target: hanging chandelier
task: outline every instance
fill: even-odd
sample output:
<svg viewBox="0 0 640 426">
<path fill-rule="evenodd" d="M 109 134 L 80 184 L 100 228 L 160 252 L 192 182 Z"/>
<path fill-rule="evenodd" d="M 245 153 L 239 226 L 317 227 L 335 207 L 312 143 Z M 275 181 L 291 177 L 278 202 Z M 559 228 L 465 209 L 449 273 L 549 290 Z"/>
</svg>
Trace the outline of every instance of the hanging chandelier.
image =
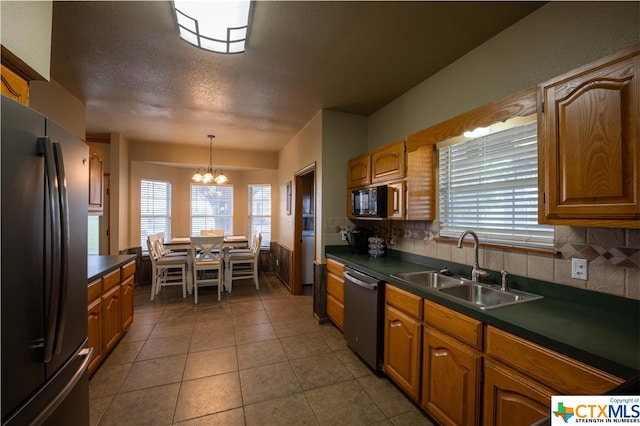
<svg viewBox="0 0 640 426">
<path fill-rule="evenodd" d="M 210 134 L 211 135 L 206 135 L 210 138 L 209 150 L 209 164 L 206 169 L 202 167 L 197 169 L 196 173 L 191 177 L 194 182 L 209 184 L 210 183 L 220 184 L 228 183 L 228 180 L 221 169 L 213 169 L 212 160 L 212 141 L 215 136 Z"/>
</svg>

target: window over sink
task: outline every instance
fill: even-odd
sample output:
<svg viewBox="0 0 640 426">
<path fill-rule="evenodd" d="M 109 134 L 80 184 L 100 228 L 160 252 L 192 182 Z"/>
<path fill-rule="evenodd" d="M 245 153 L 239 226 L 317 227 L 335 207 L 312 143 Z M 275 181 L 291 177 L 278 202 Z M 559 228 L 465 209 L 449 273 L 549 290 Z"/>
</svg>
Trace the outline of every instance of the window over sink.
<svg viewBox="0 0 640 426">
<path fill-rule="evenodd" d="M 505 123 L 492 126 L 493 133 L 470 139 L 454 138 L 439 145 L 439 212 L 441 236 L 456 238 L 467 229 L 473 229 L 482 240 L 502 244 L 547 247 L 553 247 L 554 226 L 538 225 L 538 179 L 537 124 L 534 115 Z"/>
</svg>

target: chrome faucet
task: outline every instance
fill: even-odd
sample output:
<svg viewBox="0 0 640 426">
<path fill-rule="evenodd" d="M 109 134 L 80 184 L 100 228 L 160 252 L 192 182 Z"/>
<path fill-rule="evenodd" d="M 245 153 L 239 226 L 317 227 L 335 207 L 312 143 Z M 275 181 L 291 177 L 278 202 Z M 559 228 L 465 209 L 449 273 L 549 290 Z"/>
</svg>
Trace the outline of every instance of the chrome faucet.
<svg viewBox="0 0 640 426">
<path fill-rule="evenodd" d="M 474 246 L 475 262 L 474 260 L 471 276 L 472 281 L 479 282 L 481 277 L 485 277 L 489 275 L 488 271 L 480 270 L 478 261 L 479 257 L 479 241 L 477 235 L 474 231 L 470 230 L 465 230 L 461 235 L 458 240 L 457 247 L 462 249 L 462 244 L 464 239 L 467 235 L 471 235 L 474 240 Z"/>
</svg>

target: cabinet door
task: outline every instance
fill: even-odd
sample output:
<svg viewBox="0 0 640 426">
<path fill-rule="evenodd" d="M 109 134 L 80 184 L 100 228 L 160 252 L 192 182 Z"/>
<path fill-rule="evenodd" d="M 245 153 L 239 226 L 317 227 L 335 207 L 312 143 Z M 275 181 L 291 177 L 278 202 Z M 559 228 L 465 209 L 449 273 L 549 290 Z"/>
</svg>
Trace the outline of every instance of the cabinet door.
<svg viewBox="0 0 640 426">
<path fill-rule="evenodd" d="M 371 153 L 371 179 L 372 183 L 382 182 L 391 180 L 404 178 L 405 170 L 405 149 L 404 140 L 401 140 L 385 146 L 376 150 Z"/>
<path fill-rule="evenodd" d="M 368 154 L 349 160 L 347 167 L 347 187 L 352 188 L 369 185 L 371 182 L 371 156 Z"/>
<path fill-rule="evenodd" d="M 541 180 L 540 191 L 540 221 L 545 223 L 586 226 L 640 227 L 640 143 L 639 139 L 640 125 L 640 86 L 638 82 L 640 63 L 640 49 L 636 46 L 617 55 L 556 78 L 539 86 L 539 94 L 542 104 L 539 119 L 540 138 L 539 175 Z"/>
<path fill-rule="evenodd" d="M 29 89 L 28 82 L 2 63 L 1 68 L 1 94 L 11 98 L 22 104 L 29 106 Z"/>
<path fill-rule="evenodd" d="M 98 298 L 88 305 L 88 346 L 93 348 L 93 354 L 89 366 L 89 373 L 91 374 L 102 361 L 103 355 L 102 324 L 101 303 L 101 299 Z"/>
<path fill-rule="evenodd" d="M 397 182 L 388 184 L 388 192 L 387 196 L 388 200 L 387 214 L 387 218 L 390 219 L 400 220 L 404 219 L 405 214 L 404 201 L 404 182 Z"/>
<path fill-rule="evenodd" d="M 122 324 L 121 329 L 123 333 L 132 323 L 134 315 L 134 278 L 135 277 L 131 276 L 121 283 L 120 287 L 121 309 L 121 318 Z"/>
<path fill-rule="evenodd" d="M 483 425 L 490 426 L 528 426 L 550 415 L 551 396 L 553 391 L 540 385 L 497 363 L 485 359 L 484 376 L 484 388 Z"/>
<path fill-rule="evenodd" d="M 431 220 L 435 219 L 435 207 L 436 203 L 435 196 L 435 169 L 434 165 L 435 157 L 435 145 L 430 144 L 420 146 L 407 152 L 406 207 L 406 220 Z"/>
<path fill-rule="evenodd" d="M 443 425 L 479 425 L 481 354 L 454 339 L 436 331 L 425 327 L 422 371 L 422 406 Z"/>
<path fill-rule="evenodd" d="M 93 215 L 102 215 L 103 211 L 103 176 L 104 172 L 103 165 L 103 154 L 98 150 L 92 147 L 91 146 L 89 156 L 89 198 L 88 203 L 89 213 Z"/>
<path fill-rule="evenodd" d="M 420 375 L 420 365 L 421 361 L 420 354 L 422 337 L 421 328 L 421 323 L 391 306 L 386 305 L 385 310 L 384 345 L 384 372 L 411 397 L 417 401 L 419 397 Z"/>
<path fill-rule="evenodd" d="M 104 354 L 106 354 L 113 348 L 120 338 L 121 332 L 121 311 L 120 286 L 115 286 L 102 296 L 103 336 L 103 342 Z"/>
</svg>

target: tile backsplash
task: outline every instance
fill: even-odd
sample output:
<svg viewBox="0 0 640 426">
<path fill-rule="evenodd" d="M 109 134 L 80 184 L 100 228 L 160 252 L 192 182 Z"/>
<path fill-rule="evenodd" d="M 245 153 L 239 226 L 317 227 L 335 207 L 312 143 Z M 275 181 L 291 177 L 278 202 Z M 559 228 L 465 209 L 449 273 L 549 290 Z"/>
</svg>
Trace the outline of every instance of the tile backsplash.
<svg viewBox="0 0 640 426">
<path fill-rule="evenodd" d="M 480 267 L 496 271 L 506 270 L 511 274 L 640 300 L 640 229 L 617 229 L 556 226 L 554 244 L 558 255 L 536 253 L 496 248 L 480 248 Z M 350 229 L 354 226 L 364 226 L 372 230 L 375 235 L 382 237 L 388 242 L 394 242 L 393 249 L 468 265 L 472 265 L 474 257 L 473 248 L 469 246 L 459 249 L 453 244 L 446 242 L 439 242 L 434 239 L 438 234 L 438 223 L 423 221 L 359 221 L 355 224 L 344 217 L 328 221 L 325 231 L 325 245 L 345 244 L 340 238 L 340 230 L 344 228 Z M 579 258 L 588 260 L 588 280 L 579 280 L 571 278 L 571 258 Z"/>
</svg>

